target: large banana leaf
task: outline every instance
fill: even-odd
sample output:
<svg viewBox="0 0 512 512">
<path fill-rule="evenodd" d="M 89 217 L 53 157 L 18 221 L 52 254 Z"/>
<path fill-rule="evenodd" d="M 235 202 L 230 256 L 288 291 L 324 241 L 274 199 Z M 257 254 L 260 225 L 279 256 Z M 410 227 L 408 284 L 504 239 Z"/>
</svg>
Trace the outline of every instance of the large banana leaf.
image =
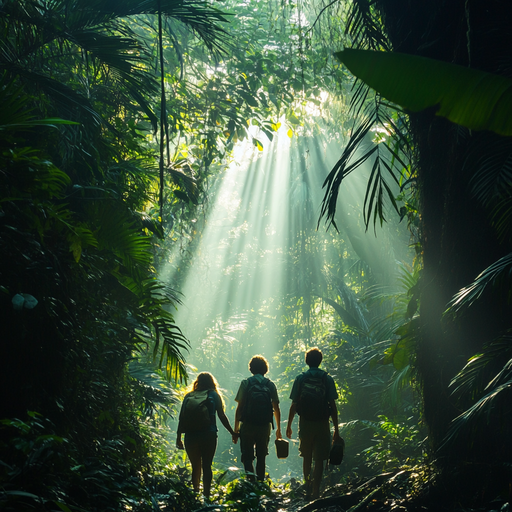
<svg viewBox="0 0 512 512">
<path fill-rule="evenodd" d="M 489 130 L 502 135 L 512 136 L 512 80 L 501 76 L 436 60 L 405 54 L 364 50 L 346 49 L 335 54 L 355 76 L 374 89 L 387 99 L 413 112 L 418 112 L 430 107 L 437 107 L 437 115 L 444 117 L 453 122 L 474 130 Z"/>
</svg>

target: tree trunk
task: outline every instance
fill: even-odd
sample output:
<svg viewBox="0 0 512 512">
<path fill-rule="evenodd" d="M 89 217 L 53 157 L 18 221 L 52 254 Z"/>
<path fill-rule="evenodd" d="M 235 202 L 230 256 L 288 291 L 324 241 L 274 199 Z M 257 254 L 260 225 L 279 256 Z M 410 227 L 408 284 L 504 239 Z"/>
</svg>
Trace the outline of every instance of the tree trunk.
<svg viewBox="0 0 512 512">
<path fill-rule="evenodd" d="M 484 133 L 473 133 L 436 116 L 434 110 L 411 115 L 413 136 L 417 151 L 418 181 L 420 196 L 424 274 L 422 280 L 421 311 L 421 333 L 417 348 L 417 365 L 424 389 L 424 411 L 434 449 L 441 444 L 452 419 L 460 413 L 450 394 L 449 383 L 471 356 L 509 324 L 509 309 L 489 300 L 471 308 L 471 313 L 454 322 L 443 320 L 443 314 L 452 296 L 475 279 L 485 268 L 510 251 L 510 243 L 500 243 L 484 206 L 473 197 L 470 180 L 478 170 L 471 160 L 492 151 L 492 142 L 499 137 Z M 389 38 L 395 51 L 420 55 L 510 76 L 512 55 L 509 29 L 505 21 L 512 19 L 512 3 L 496 1 L 447 1 L 413 2 L 406 0 L 382 0 L 379 4 Z"/>
</svg>

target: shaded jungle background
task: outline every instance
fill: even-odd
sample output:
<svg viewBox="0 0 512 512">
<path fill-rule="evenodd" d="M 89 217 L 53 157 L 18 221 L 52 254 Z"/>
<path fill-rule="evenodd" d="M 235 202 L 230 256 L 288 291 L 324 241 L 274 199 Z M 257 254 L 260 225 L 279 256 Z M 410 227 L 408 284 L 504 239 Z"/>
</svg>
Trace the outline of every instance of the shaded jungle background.
<svg viewBox="0 0 512 512">
<path fill-rule="evenodd" d="M 186 457 L 174 448 L 175 418 L 180 398 L 198 371 L 212 371 L 221 385 L 231 420 L 234 415 L 234 396 L 253 353 L 266 355 L 282 399 L 282 414 L 286 418 L 290 385 L 303 364 L 304 349 L 316 345 L 324 352 L 323 366 L 334 376 L 338 388 L 341 431 L 347 442 L 345 462 L 327 473 L 323 491 L 345 508 L 357 505 L 382 510 L 413 507 L 500 507 L 507 501 L 510 482 L 510 183 L 510 134 L 474 130 L 437 116 L 434 108 L 412 113 L 392 103 L 349 73 L 333 53 L 347 47 L 426 57 L 510 79 L 509 5 L 502 2 L 437 2 L 412 6 L 407 2 L 205 2 L 161 0 L 6 0 L 0 3 L 0 249 L 0 312 L 3 331 L 0 358 L 0 508 L 7 510 L 192 510 L 204 504 L 190 492 Z M 287 461 L 268 457 L 272 486 L 251 487 L 240 474 L 236 450 L 223 432 L 216 458 L 216 500 L 228 509 L 298 508 L 305 503 L 295 481 L 301 472 L 295 445 Z M 406 65 L 394 80 L 405 83 L 413 78 Z M 449 82 L 441 67 L 431 77 L 435 83 Z M 410 86 L 420 103 L 425 90 Z"/>
</svg>

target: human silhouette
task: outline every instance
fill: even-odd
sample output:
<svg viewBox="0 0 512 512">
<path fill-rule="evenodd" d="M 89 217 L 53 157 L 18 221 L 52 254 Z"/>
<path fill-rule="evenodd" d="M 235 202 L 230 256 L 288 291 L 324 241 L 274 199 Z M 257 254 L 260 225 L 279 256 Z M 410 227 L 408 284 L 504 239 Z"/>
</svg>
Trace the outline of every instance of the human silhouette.
<svg viewBox="0 0 512 512">
<path fill-rule="evenodd" d="M 286 434 L 288 438 L 292 438 L 292 424 L 295 414 L 299 414 L 299 452 L 303 460 L 303 472 L 307 498 L 317 498 L 319 494 L 324 462 L 329 458 L 331 447 L 330 417 L 334 426 L 333 443 L 342 442 L 339 433 L 337 408 L 335 401 L 338 397 L 334 380 L 324 370 L 318 369 L 323 357 L 320 349 L 314 347 L 306 352 L 305 360 L 310 369 L 295 378 L 290 396 L 292 401 L 289 412 Z M 312 464 L 314 460 L 314 468 L 312 473 Z"/>
<path fill-rule="evenodd" d="M 192 385 L 192 391 L 185 395 L 180 412 L 176 444 L 179 449 L 185 449 L 192 466 L 192 482 L 195 493 L 200 491 L 201 472 L 203 476 L 203 493 L 206 499 L 209 499 L 212 479 L 212 464 L 217 445 L 217 436 L 216 415 L 233 437 L 233 441 L 237 437 L 224 411 L 224 402 L 218 391 L 218 384 L 213 375 L 207 372 L 199 373 Z M 182 436 L 183 432 L 185 436 L 185 442 L 183 446 Z"/>
<path fill-rule="evenodd" d="M 249 478 L 254 478 L 254 473 L 259 481 L 265 480 L 265 460 L 268 453 L 268 447 L 274 415 L 276 422 L 276 438 L 281 440 L 280 422 L 281 418 L 278 395 L 275 384 L 269 379 L 264 377 L 269 368 L 267 360 L 262 355 L 256 355 L 249 361 L 249 367 L 252 377 L 244 379 L 241 383 L 235 399 L 238 403 L 235 415 L 235 432 L 240 432 L 241 459 Z M 253 463 L 256 457 L 256 473 Z M 236 437 L 232 440 L 236 443 Z"/>
</svg>

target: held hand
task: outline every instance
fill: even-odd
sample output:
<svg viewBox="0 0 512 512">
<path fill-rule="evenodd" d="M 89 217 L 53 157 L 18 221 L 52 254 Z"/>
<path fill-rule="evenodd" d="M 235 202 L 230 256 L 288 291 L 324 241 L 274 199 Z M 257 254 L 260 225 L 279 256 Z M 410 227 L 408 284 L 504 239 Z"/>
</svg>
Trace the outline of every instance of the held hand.
<svg viewBox="0 0 512 512">
<path fill-rule="evenodd" d="M 233 444 L 237 444 L 238 440 L 238 439 L 240 436 L 241 435 L 237 432 L 234 432 L 232 435 L 232 440 Z"/>
<path fill-rule="evenodd" d="M 282 439 L 282 436 L 280 427 L 277 427 L 276 432 L 276 439 Z"/>
<path fill-rule="evenodd" d="M 335 433 L 334 431 L 333 439 L 333 443 L 336 443 L 341 441 L 341 438 L 338 431 L 336 431 Z"/>
<path fill-rule="evenodd" d="M 290 440 L 292 436 L 292 432 L 291 425 L 288 425 L 286 429 L 286 435 Z"/>
<path fill-rule="evenodd" d="M 184 445 L 182 440 L 181 439 L 177 439 L 176 442 L 176 447 L 181 450 L 184 449 Z"/>
</svg>

